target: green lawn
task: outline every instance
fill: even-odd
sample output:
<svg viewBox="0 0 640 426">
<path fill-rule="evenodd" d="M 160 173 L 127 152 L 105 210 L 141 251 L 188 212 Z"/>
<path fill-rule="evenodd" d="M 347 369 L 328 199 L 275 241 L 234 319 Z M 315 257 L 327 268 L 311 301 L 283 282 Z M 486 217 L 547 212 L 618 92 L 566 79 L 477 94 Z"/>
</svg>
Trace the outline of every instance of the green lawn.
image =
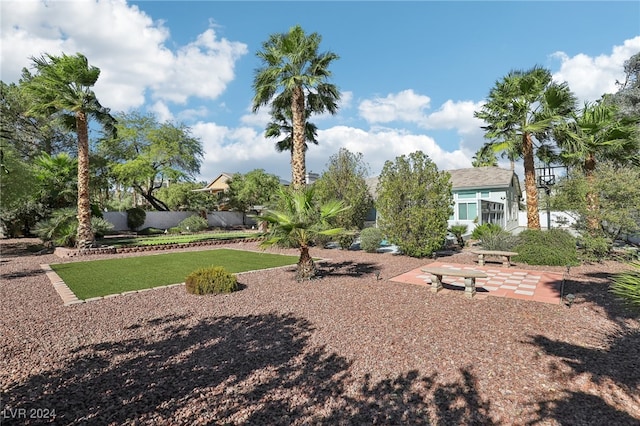
<svg viewBox="0 0 640 426">
<path fill-rule="evenodd" d="M 172 253 L 135 257 L 56 264 L 50 264 L 51 268 L 55 271 L 79 299 L 84 299 L 184 282 L 187 275 L 199 268 L 211 266 L 222 266 L 232 273 L 296 264 L 298 257 L 275 254 L 225 249 Z"/>
</svg>

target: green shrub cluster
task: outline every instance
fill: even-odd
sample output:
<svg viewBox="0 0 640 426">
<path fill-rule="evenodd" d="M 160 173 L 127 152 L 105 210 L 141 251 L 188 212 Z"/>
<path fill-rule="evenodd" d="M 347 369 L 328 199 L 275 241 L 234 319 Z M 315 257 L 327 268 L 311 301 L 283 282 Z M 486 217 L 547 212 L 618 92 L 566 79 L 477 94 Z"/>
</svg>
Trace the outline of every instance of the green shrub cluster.
<svg viewBox="0 0 640 426">
<path fill-rule="evenodd" d="M 365 251 L 371 253 L 375 253 L 380 246 L 383 239 L 382 231 L 378 228 L 371 227 L 363 229 L 360 233 L 360 248 Z"/>
<path fill-rule="evenodd" d="M 481 241 L 483 249 L 487 250 L 510 251 L 519 244 L 519 238 L 511 233 L 506 231 L 499 227 L 497 227 L 482 233 L 482 237 Z"/>
<path fill-rule="evenodd" d="M 36 224 L 33 232 L 45 242 L 51 241 L 55 246 L 64 247 L 74 247 L 76 242 L 78 225 L 77 216 L 77 210 L 74 208 L 65 208 L 54 210 L 49 218 L 41 221 Z M 113 225 L 104 219 L 96 217 L 91 217 L 91 228 L 96 238 L 102 238 L 105 234 L 113 229 Z"/>
<path fill-rule="evenodd" d="M 490 223 L 483 223 L 483 224 L 476 226 L 472 232 L 471 238 L 475 240 L 482 240 L 485 233 L 490 232 L 494 232 L 502 229 L 498 224 Z"/>
<path fill-rule="evenodd" d="M 238 290 L 238 286 L 236 276 L 226 271 L 224 267 L 219 266 L 198 269 L 187 276 L 185 283 L 186 289 L 188 293 L 200 295 L 218 293 L 229 293 Z"/>
<path fill-rule="evenodd" d="M 194 215 L 189 217 L 188 217 L 183 220 L 178 224 L 178 228 L 183 232 L 199 232 L 204 230 L 208 228 L 208 223 L 206 219 L 205 219 L 200 216 Z"/>
<path fill-rule="evenodd" d="M 138 207 L 134 207 L 126 210 L 127 216 L 127 225 L 130 230 L 135 231 L 143 225 L 145 221 L 146 217 L 146 212 L 142 208 Z"/>
<path fill-rule="evenodd" d="M 635 307 L 640 308 L 640 261 L 635 261 L 630 264 L 633 269 L 614 275 L 613 282 L 610 288 L 611 292 L 620 297 Z"/>
<path fill-rule="evenodd" d="M 449 227 L 448 231 L 455 237 L 458 244 L 461 248 L 464 247 L 465 243 L 463 237 L 463 236 L 468 230 L 468 225 L 460 224 L 456 224 Z"/>
<path fill-rule="evenodd" d="M 580 250 L 580 254 L 583 260 L 588 261 L 601 261 L 609 257 L 612 248 L 612 244 L 610 240 L 603 236 L 593 236 L 586 234 L 579 238 L 578 243 Z"/>
<path fill-rule="evenodd" d="M 347 231 L 339 236 L 338 238 L 338 242 L 342 250 L 348 250 L 354 242 L 356 238 L 356 232 L 358 231 Z"/>
<path fill-rule="evenodd" d="M 561 229 L 539 230 L 534 230 L 528 229 L 519 234 L 518 238 L 519 242 L 513 250 L 519 253 L 513 260 L 533 265 L 563 266 L 579 264 L 576 246 L 576 239 L 568 232 Z"/>
</svg>

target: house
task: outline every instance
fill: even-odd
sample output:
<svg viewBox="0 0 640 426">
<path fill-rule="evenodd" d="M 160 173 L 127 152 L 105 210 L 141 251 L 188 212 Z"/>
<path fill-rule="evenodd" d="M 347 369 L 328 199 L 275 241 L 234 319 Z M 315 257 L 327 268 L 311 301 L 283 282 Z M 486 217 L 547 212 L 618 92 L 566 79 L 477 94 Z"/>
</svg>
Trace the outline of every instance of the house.
<svg viewBox="0 0 640 426">
<path fill-rule="evenodd" d="M 468 226 L 468 232 L 472 231 L 475 226 L 485 223 L 496 223 L 506 230 L 512 230 L 518 227 L 518 213 L 522 195 L 521 188 L 518 178 L 514 171 L 495 167 L 481 167 L 451 170 L 447 170 L 451 176 L 453 199 L 453 213 L 449 219 L 449 226 L 457 224 L 463 224 Z M 378 177 L 367 179 L 367 184 L 372 195 L 376 200 Z M 377 220 L 377 215 L 374 211 L 367 219 L 371 225 Z"/>
<path fill-rule="evenodd" d="M 512 230 L 518 227 L 518 214 L 522 193 L 518 176 L 512 170 L 495 167 L 479 167 L 453 170 L 448 170 L 451 176 L 452 189 L 454 201 L 454 211 L 449 220 L 449 225 L 460 224 L 468 225 L 468 231 L 472 231 L 477 224 L 494 223 L 499 225 L 506 230 Z"/>
<path fill-rule="evenodd" d="M 208 192 L 212 194 L 216 195 L 225 191 L 229 188 L 228 181 L 232 179 L 233 174 L 223 172 L 206 186 L 203 188 L 196 190 L 197 191 Z"/>
</svg>

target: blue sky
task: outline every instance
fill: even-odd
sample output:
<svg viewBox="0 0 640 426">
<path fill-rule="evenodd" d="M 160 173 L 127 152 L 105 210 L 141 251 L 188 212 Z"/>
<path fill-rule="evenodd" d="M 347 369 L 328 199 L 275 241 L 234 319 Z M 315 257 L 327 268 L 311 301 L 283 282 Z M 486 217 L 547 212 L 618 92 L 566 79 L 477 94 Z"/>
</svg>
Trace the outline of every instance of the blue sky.
<svg viewBox="0 0 640 426">
<path fill-rule="evenodd" d="M 553 1 L 451 2 L 421 1 L 402 2 L 326 1 L 322 2 L 176 1 L 72 0 L 68 1 L 2 0 L 1 4 L 1 70 L 3 82 L 17 82 L 21 68 L 30 66 L 30 56 L 81 52 L 103 72 L 94 90 L 103 104 L 115 111 L 138 111 L 156 114 L 159 119 L 186 123 L 202 141 L 206 153 L 198 180 L 211 180 L 222 172 L 247 172 L 258 167 L 290 180 L 289 154 L 275 152 L 274 141 L 263 138 L 264 127 L 269 118 L 267 108 L 254 115 L 250 111 L 254 70 L 260 65 L 255 55 L 270 34 L 285 32 L 298 23 L 307 33 L 318 32 L 322 37 L 321 50 L 337 53 L 341 58 L 332 65 L 333 80 L 343 94 L 338 115 L 311 118 L 319 127 L 318 144 L 307 152 L 307 170 L 322 173 L 329 158 L 342 147 L 361 154 L 375 176 L 386 161 L 420 149 L 442 169 L 470 167 L 473 154 L 484 142 L 480 121 L 473 117 L 495 82 L 514 69 L 528 69 L 537 65 L 549 68 L 557 81 L 566 81 L 582 102 L 616 91 L 615 81 L 623 78 L 623 62 L 640 50 L 640 2 Z"/>
</svg>

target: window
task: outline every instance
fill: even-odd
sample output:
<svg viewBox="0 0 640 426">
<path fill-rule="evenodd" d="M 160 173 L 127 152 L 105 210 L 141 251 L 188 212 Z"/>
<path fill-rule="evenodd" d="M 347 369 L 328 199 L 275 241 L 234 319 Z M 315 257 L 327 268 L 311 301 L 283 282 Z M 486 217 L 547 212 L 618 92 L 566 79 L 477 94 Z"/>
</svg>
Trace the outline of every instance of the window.
<svg viewBox="0 0 640 426">
<path fill-rule="evenodd" d="M 458 192 L 458 199 L 475 199 L 476 197 L 476 192 L 474 191 L 460 191 L 462 192 Z"/>
<path fill-rule="evenodd" d="M 490 192 L 488 191 L 482 191 L 481 194 L 481 198 L 489 198 L 490 196 Z"/>
<path fill-rule="evenodd" d="M 458 203 L 458 220 L 473 220 L 477 218 L 477 203 Z"/>
</svg>

